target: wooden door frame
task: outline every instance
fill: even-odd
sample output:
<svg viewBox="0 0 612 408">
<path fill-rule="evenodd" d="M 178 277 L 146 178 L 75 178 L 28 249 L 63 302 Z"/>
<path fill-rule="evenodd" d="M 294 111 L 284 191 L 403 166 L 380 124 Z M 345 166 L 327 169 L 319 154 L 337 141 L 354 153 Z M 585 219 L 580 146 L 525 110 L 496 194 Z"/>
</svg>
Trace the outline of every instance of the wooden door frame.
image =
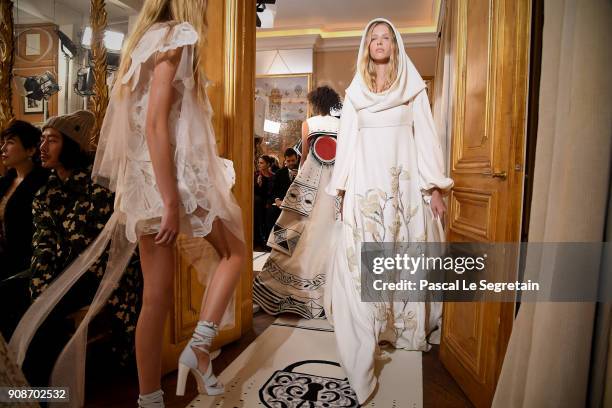
<svg viewBox="0 0 612 408">
<path fill-rule="evenodd" d="M 452 47 L 455 61 L 454 74 L 453 131 L 451 153 L 451 178 L 455 172 L 472 177 L 500 176 L 505 172 L 507 177 L 504 189 L 507 193 L 502 203 L 496 201 L 500 198 L 492 193 L 483 204 L 496 213 L 501 208 L 508 217 L 493 214 L 492 223 L 473 230 L 470 226 L 453 222 L 458 210 L 459 194 L 465 200 L 482 196 L 471 192 L 469 184 L 457 185 L 449 200 L 449 239 L 506 242 L 520 242 L 520 228 L 522 216 L 522 197 L 524 186 L 524 155 L 526 128 L 526 105 L 528 90 L 528 74 L 530 39 L 531 0 L 486 0 L 491 10 L 489 16 L 494 32 L 489 43 L 488 68 L 490 77 L 486 96 L 485 137 L 498 141 L 491 149 L 491 160 L 485 157 L 476 162 L 461 163 L 460 169 L 455 167 L 463 148 L 456 143 L 462 141 L 461 134 L 466 119 L 463 115 L 467 60 L 466 32 L 468 11 L 466 0 L 453 1 L 452 22 L 453 26 Z M 446 367 L 477 407 L 490 405 L 513 325 L 515 306 L 513 302 L 482 304 L 476 312 L 483 314 L 478 319 L 497 325 L 495 330 L 481 334 L 486 340 L 477 347 L 482 356 L 478 357 L 483 366 L 466 368 L 470 362 L 465 352 L 451 337 L 452 322 L 447 321 L 453 308 L 460 308 L 468 305 L 444 303 L 444 320 L 440 357 Z M 503 152 L 500 140 L 510 143 L 503 149 L 509 149 L 510 153 Z M 482 378 L 475 377 L 471 370 L 481 372 Z"/>
<path fill-rule="evenodd" d="M 253 183 L 254 165 L 253 161 L 254 141 L 254 92 L 255 88 L 256 8 L 255 0 L 226 0 L 226 20 L 225 99 L 225 144 L 228 158 L 233 161 L 236 171 L 236 183 L 234 193 L 242 210 L 242 215 L 246 249 L 245 265 L 236 298 L 241 300 L 241 320 L 242 334 L 251 330 L 253 317 L 252 285 L 253 277 Z"/>
</svg>

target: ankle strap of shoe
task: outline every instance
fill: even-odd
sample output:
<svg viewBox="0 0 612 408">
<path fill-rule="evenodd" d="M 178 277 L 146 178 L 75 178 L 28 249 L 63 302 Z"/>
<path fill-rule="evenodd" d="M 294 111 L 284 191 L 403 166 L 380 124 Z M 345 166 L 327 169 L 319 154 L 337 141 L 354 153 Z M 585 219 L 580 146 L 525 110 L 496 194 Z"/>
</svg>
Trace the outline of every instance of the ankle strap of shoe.
<svg viewBox="0 0 612 408">
<path fill-rule="evenodd" d="M 163 397 L 164 393 L 161 389 L 148 394 L 139 395 L 138 402 L 139 407 L 164 407 Z"/>
<path fill-rule="evenodd" d="M 201 320 L 197 324 L 194 332 L 204 337 L 208 337 L 212 339 L 218 335 L 219 330 L 219 326 L 213 322 Z"/>
<path fill-rule="evenodd" d="M 190 342 L 191 347 L 192 347 L 207 354 L 211 353 L 209 349 L 212 343 L 212 341 L 218 334 L 218 325 L 212 322 L 206 321 L 199 321 L 196 327 Z"/>
</svg>

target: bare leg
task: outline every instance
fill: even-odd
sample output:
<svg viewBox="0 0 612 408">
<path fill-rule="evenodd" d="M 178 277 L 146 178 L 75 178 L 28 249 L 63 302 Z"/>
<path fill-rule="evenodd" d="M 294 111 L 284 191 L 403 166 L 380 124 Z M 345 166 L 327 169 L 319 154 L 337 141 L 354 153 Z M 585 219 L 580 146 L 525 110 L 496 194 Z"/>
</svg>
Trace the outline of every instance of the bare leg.
<svg viewBox="0 0 612 408">
<path fill-rule="evenodd" d="M 219 324 L 233 292 L 239 279 L 245 260 L 245 245 L 226 228 L 221 221 L 217 218 L 213 223 L 212 231 L 206 237 L 207 241 L 215 248 L 221 259 L 219 265 L 215 271 L 202 303 L 200 315 L 200 320 L 208 321 Z M 198 368 L 201 372 L 205 372 L 209 363 L 209 355 L 195 350 L 198 357 Z"/>
<path fill-rule="evenodd" d="M 163 333 L 166 317 L 172 303 L 173 285 L 173 280 L 175 264 L 174 246 L 161 246 L 154 243 L 154 235 L 141 236 L 139 243 L 140 255 L 144 283 L 142 307 L 136 329 L 136 356 L 139 380 L 140 394 L 144 395 L 161 389 L 161 358 Z"/>
</svg>

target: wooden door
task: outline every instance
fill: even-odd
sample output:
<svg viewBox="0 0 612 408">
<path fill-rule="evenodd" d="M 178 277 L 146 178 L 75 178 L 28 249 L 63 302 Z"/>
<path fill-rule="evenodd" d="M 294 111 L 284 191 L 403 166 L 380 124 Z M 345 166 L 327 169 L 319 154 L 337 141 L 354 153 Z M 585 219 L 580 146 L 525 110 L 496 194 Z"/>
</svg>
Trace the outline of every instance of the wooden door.
<svg viewBox="0 0 612 408">
<path fill-rule="evenodd" d="M 524 156 L 530 23 L 530 0 L 457 0 L 448 3 L 453 32 L 451 47 L 455 63 L 451 167 L 451 176 L 455 181 L 455 187 L 449 198 L 448 241 L 508 242 L 518 241 L 520 236 L 521 206 L 524 172 Z M 444 318 L 440 356 L 443 363 L 476 407 L 490 406 L 511 330 L 514 312 L 514 303 L 449 303 L 444 304 Z"/>
<path fill-rule="evenodd" d="M 252 248 L 253 132 L 254 69 L 255 65 L 255 0 L 209 0 L 207 11 L 208 32 L 204 62 L 210 83 L 207 90 L 214 112 L 213 123 L 220 155 L 233 161 L 236 174 L 236 184 L 233 191 L 241 208 L 247 249 Z M 193 331 L 198 320 L 201 300 L 205 289 L 197 279 L 197 267 L 188 262 L 185 253 L 192 251 L 199 252 L 206 244 L 200 239 L 188 239 L 182 238 L 177 241 L 178 265 L 174 286 L 174 306 L 166 326 L 163 356 L 163 373 L 176 370 L 178 357 Z M 221 331 L 213 345 L 214 349 L 237 339 L 252 327 L 252 252 L 247 251 L 245 266 L 236 290 L 235 317 L 236 324 L 233 328 Z"/>
</svg>

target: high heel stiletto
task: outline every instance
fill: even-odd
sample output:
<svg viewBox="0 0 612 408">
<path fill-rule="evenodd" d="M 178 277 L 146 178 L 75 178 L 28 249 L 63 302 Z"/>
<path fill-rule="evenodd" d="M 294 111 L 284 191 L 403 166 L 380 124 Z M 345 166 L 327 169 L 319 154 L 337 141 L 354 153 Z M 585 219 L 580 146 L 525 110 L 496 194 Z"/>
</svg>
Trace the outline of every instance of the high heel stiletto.
<svg viewBox="0 0 612 408">
<path fill-rule="evenodd" d="M 213 395 L 219 395 L 224 393 L 224 386 L 219 383 L 212 370 L 212 356 L 209 350 L 213 340 L 218 333 L 218 326 L 211 322 L 203 321 L 199 321 L 192 337 L 181 354 L 179 359 L 177 385 L 176 395 L 183 396 L 189 371 L 193 374 L 198 384 L 198 391 L 202 394 Z M 198 359 L 195 350 L 205 353 L 209 356 L 209 363 L 205 373 L 202 373 L 198 368 Z"/>
</svg>

